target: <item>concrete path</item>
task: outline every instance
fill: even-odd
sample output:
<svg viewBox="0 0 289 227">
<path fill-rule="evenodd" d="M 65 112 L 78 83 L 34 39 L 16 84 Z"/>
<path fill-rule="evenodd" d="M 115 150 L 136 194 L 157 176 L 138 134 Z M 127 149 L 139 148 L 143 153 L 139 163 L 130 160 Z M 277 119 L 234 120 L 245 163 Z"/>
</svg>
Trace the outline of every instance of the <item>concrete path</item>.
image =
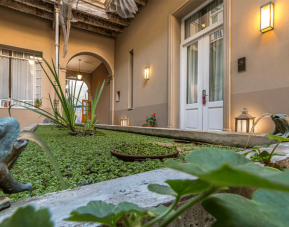
<svg viewBox="0 0 289 227">
<path fill-rule="evenodd" d="M 165 184 L 164 182 L 169 179 L 197 179 L 190 175 L 169 169 L 161 169 L 157 170 L 120 178 L 91 185 L 81 187 L 74 189 L 48 194 L 42 196 L 30 198 L 13 203 L 10 208 L 0 212 L 0 222 L 14 213 L 17 207 L 31 204 L 39 208 L 48 207 L 52 213 L 52 218 L 55 222 L 57 227 L 84 227 L 99 226 L 98 224 L 86 223 L 80 223 L 69 222 L 61 221 L 68 216 L 71 211 L 81 206 L 85 206 L 89 201 L 96 200 L 100 200 L 109 203 L 118 204 L 125 201 L 135 203 L 142 207 L 158 206 L 158 205 L 171 202 L 175 199 L 171 196 L 160 195 L 148 191 L 147 186 L 152 183 Z"/>
</svg>

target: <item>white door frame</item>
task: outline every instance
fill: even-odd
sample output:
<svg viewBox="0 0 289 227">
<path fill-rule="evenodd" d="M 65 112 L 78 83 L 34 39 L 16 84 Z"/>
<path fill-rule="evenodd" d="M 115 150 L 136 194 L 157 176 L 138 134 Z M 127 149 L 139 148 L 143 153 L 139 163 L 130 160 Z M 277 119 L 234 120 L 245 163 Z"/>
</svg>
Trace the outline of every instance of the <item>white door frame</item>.
<svg viewBox="0 0 289 227">
<path fill-rule="evenodd" d="M 180 62 L 181 62 L 180 66 L 180 128 L 185 130 L 186 126 L 186 97 L 187 85 L 186 87 L 187 79 L 187 46 L 188 46 L 196 42 L 204 36 L 217 31 L 223 28 L 223 19 L 206 28 L 192 36 L 186 39 L 184 39 L 184 34 L 185 20 L 190 16 L 206 6 L 212 2 L 212 0 L 208 0 L 189 14 L 182 19 L 181 24 L 181 38 L 182 42 L 180 46 L 180 53 L 181 51 Z M 198 101 L 201 101 L 202 97 L 201 98 L 198 94 Z M 204 67 L 200 68 L 198 69 L 202 71 Z M 198 81 L 198 83 L 203 83 L 202 81 Z M 200 116 L 198 117 L 199 119 L 197 120 L 200 120 Z"/>
</svg>

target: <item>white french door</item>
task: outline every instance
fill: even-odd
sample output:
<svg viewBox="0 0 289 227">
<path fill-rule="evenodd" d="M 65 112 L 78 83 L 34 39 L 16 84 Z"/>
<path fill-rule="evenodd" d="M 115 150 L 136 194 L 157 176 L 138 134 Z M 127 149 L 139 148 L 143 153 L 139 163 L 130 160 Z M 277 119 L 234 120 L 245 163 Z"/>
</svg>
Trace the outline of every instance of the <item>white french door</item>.
<svg viewBox="0 0 289 227">
<path fill-rule="evenodd" d="M 181 75 L 182 79 L 181 96 L 181 100 L 183 111 L 181 111 L 181 127 L 186 129 L 205 130 L 223 130 L 223 29 L 219 29 L 219 30 L 199 36 L 198 39 L 194 39 L 192 42 L 187 44 L 182 47 L 182 70 Z"/>
</svg>

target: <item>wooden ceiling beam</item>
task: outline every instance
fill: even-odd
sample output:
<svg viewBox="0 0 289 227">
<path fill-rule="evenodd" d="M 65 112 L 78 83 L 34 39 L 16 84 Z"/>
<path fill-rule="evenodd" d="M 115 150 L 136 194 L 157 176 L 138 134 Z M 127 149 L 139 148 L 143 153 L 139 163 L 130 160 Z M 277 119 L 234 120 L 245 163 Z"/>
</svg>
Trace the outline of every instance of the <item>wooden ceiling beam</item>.
<svg viewBox="0 0 289 227">
<path fill-rule="evenodd" d="M 129 26 L 129 21 L 125 20 L 118 16 L 111 15 L 107 13 L 106 12 L 104 8 L 93 5 L 91 5 L 83 3 L 80 1 L 77 6 L 78 7 L 73 7 L 73 12 L 77 11 L 77 12 L 96 18 L 108 21 L 119 25 L 126 26 L 126 27 Z M 55 0 L 41 0 L 48 3 L 53 3 L 53 4 L 58 1 Z"/>
<path fill-rule="evenodd" d="M 19 3 L 12 0 L 0 0 L 0 5 L 6 7 L 19 11 L 36 16 L 53 21 L 54 19 L 54 14 L 37 8 L 31 7 L 31 6 Z M 101 28 L 80 22 L 76 23 L 72 23 L 72 26 L 75 27 L 94 32 L 108 36 L 113 37 L 117 37 L 117 32 L 111 31 Z"/>
<path fill-rule="evenodd" d="M 30 14 L 46 19 L 53 20 L 53 14 L 43 10 L 39 9 L 26 5 L 21 4 L 21 3 L 10 0 L 0 0 L 0 5 L 6 7 L 16 10 L 26 13 Z"/>
<path fill-rule="evenodd" d="M 75 11 L 73 14 L 75 19 L 80 22 L 89 24 L 90 25 L 98 27 L 115 31 L 119 32 L 123 32 L 123 29 L 122 29 L 117 25 L 112 24 L 108 22 L 107 23 L 104 21 L 99 21 L 99 19 L 94 19 L 88 16 Z M 54 13 L 54 4 L 49 3 L 40 1 L 38 0 L 13 0 L 16 2 L 21 3 L 28 6 L 34 7 L 38 9 L 46 11 L 52 13 Z"/>
</svg>

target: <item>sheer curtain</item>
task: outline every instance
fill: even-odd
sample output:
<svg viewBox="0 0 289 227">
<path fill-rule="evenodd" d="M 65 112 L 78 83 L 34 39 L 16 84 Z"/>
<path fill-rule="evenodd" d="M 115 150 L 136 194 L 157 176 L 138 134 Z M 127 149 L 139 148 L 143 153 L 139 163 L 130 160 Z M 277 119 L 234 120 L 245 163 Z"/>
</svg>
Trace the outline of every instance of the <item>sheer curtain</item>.
<svg viewBox="0 0 289 227">
<path fill-rule="evenodd" d="M 9 58 L 4 56 L 0 56 L 0 99 L 8 99 L 9 97 Z"/>
<path fill-rule="evenodd" d="M 16 59 L 12 58 L 11 61 L 11 77 L 12 75 L 11 82 L 11 98 L 14 99 L 29 101 L 31 103 L 33 103 L 33 74 L 34 62 L 29 63 L 29 61 L 24 59 Z"/>
<path fill-rule="evenodd" d="M 187 104 L 190 104 L 197 103 L 197 99 L 198 77 L 198 44 L 196 43 L 188 47 L 187 52 Z"/>
<path fill-rule="evenodd" d="M 210 43 L 210 69 L 209 82 L 209 86 L 210 102 L 218 101 L 222 101 L 223 99 L 223 40 L 222 38 L 217 40 Z"/>
</svg>

